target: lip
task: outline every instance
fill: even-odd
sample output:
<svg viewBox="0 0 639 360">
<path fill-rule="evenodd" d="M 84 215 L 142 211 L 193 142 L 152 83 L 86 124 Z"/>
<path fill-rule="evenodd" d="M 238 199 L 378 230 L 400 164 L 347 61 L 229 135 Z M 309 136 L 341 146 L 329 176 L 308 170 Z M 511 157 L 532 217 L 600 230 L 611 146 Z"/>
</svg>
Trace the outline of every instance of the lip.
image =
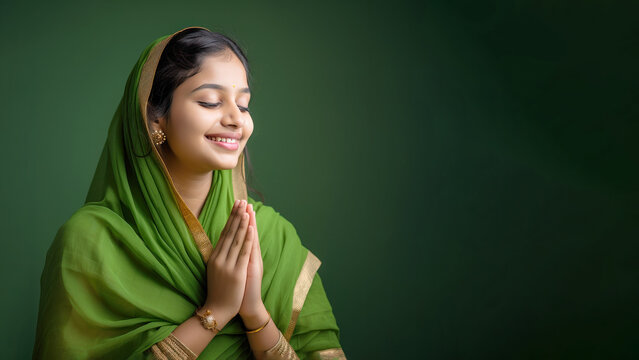
<svg viewBox="0 0 639 360">
<path fill-rule="evenodd" d="M 214 134 L 207 134 L 204 136 L 217 137 L 226 138 L 230 138 L 237 139 L 237 140 L 241 139 L 241 134 L 237 133 L 216 133 Z"/>
<path fill-rule="evenodd" d="M 209 137 L 205 136 L 206 141 L 207 141 L 215 145 L 219 146 L 228 150 L 237 150 L 239 147 L 239 142 L 233 143 L 231 143 L 219 142 L 208 138 Z M 229 136 L 210 135 L 211 136 L 227 137 Z"/>
</svg>

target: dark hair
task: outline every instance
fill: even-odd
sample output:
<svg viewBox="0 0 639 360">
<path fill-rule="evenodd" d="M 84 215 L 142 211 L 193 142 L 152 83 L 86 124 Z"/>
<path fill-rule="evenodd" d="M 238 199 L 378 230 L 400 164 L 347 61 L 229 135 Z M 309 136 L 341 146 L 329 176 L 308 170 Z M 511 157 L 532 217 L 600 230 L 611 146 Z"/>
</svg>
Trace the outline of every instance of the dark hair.
<svg viewBox="0 0 639 360">
<path fill-rule="evenodd" d="M 236 55 L 243 64 L 246 73 L 249 89 L 251 85 L 251 75 L 246 57 L 237 43 L 225 35 L 217 32 L 212 32 L 203 28 L 190 28 L 182 31 L 172 37 L 163 51 L 158 63 L 150 93 L 147 110 L 149 115 L 154 118 L 164 117 L 168 114 L 171 104 L 174 90 L 188 78 L 198 73 L 204 58 L 211 55 L 222 55 L 230 51 Z M 257 194 L 264 203 L 264 198 L 262 193 L 248 185 L 248 179 L 253 177 L 253 169 L 246 145 L 242 152 L 246 160 L 247 174 L 247 188 Z"/>
</svg>

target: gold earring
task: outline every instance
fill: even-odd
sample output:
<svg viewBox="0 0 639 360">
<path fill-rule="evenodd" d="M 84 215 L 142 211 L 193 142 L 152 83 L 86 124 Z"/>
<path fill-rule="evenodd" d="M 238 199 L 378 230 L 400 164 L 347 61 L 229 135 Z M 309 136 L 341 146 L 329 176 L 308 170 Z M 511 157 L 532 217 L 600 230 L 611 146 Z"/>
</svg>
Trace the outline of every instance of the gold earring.
<svg viewBox="0 0 639 360">
<path fill-rule="evenodd" d="M 161 130 L 156 130 L 152 132 L 151 137 L 155 145 L 159 145 L 163 144 L 166 140 L 166 134 Z"/>
</svg>

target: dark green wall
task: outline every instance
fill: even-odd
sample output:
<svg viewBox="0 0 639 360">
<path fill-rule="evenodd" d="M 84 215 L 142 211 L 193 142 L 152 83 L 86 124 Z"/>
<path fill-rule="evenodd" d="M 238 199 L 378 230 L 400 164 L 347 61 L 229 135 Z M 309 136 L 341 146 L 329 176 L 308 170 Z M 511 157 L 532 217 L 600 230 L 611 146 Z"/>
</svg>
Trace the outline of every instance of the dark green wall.
<svg viewBox="0 0 639 360">
<path fill-rule="evenodd" d="M 220 31 L 238 40 L 250 60 L 254 78 L 251 106 L 256 128 L 249 145 L 260 189 L 267 201 L 295 225 L 304 244 L 323 261 L 320 273 L 342 331 L 342 345 L 350 359 L 393 358 L 479 359 L 637 358 L 639 354 L 638 221 L 639 41 L 638 6 L 619 1 L 484 1 L 444 1 L 423 3 L 367 1 L 351 2 L 78 1 L 62 4 L 40 1 L 0 4 L 0 28 L 3 34 L 0 62 L 2 128 L 0 142 L 2 156 L 3 248 L 0 271 L 4 286 L 2 304 L 4 358 L 29 358 L 34 338 L 41 272 L 46 251 L 60 225 L 82 204 L 111 120 L 129 73 L 143 48 L 153 39 L 193 24 Z"/>
</svg>

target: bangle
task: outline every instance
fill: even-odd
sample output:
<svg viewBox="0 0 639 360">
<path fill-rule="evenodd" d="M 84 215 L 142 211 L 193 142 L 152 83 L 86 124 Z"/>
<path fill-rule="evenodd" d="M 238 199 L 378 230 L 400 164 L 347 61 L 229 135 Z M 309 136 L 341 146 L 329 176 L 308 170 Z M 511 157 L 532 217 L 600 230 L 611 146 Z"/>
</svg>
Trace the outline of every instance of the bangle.
<svg viewBox="0 0 639 360">
<path fill-rule="evenodd" d="M 256 333 L 260 331 L 266 327 L 271 320 L 271 316 L 267 309 L 267 312 L 269 316 L 269 318 L 265 324 L 258 328 L 254 330 L 246 330 L 245 332 L 248 334 L 252 333 Z"/>
<path fill-rule="evenodd" d="M 219 332 L 221 330 L 217 328 L 217 322 L 216 320 L 209 309 L 206 310 L 204 315 L 203 315 L 198 312 L 199 308 L 195 310 L 195 314 L 199 317 L 202 324 L 205 329 Z"/>
</svg>

